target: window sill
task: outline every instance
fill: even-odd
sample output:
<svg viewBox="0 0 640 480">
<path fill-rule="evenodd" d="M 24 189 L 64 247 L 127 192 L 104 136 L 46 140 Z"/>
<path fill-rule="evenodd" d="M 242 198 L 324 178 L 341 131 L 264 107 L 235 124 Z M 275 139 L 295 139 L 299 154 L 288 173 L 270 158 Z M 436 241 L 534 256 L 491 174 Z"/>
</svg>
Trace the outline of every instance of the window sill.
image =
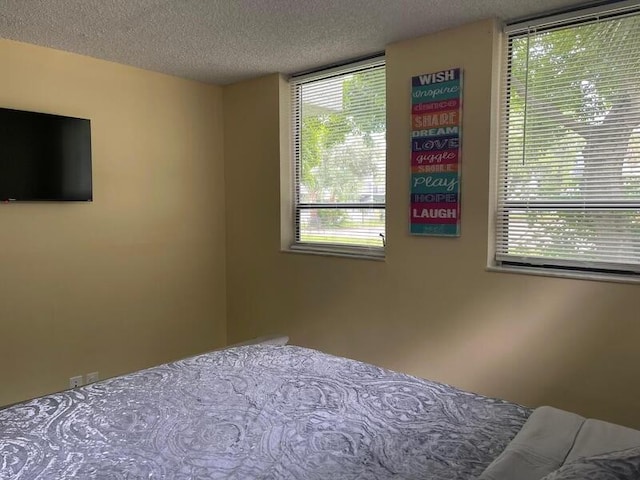
<svg viewBox="0 0 640 480">
<path fill-rule="evenodd" d="M 354 247 L 352 248 L 348 247 L 334 246 L 318 244 L 294 244 L 282 250 L 283 253 L 307 254 L 313 255 L 339 257 L 364 260 L 385 261 L 385 252 L 384 248 L 370 248 L 372 249 Z"/>
<path fill-rule="evenodd" d="M 558 270 L 540 267 L 508 266 L 488 265 L 486 270 L 490 272 L 530 275 L 593 281 L 621 283 L 640 284 L 640 276 L 636 276 L 619 274 L 607 273 L 587 272 L 564 270 Z"/>
</svg>

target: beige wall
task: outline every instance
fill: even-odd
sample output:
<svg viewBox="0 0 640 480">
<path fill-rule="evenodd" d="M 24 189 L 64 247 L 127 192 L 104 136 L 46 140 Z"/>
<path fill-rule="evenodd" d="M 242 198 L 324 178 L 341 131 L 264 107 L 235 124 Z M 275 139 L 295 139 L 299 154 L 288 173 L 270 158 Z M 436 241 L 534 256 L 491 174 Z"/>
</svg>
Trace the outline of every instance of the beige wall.
<svg viewBox="0 0 640 480">
<path fill-rule="evenodd" d="M 1 246 L 0 251 L 0 405 L 66 388 L 70 376 L 98 370 L 103 378 L 207 350 L 225 343 L 225 210 L 222 131 L 222 89 L 94 59 L 0 39 L 0 106 L 89 118 L 92 122 L 94 203 L 34 203 L 0 205 Z"/>
<path fill-rule="evenodd" d="M 279 170 L 280 152 L 279 122 L 287 120 L 279 113 L 279 101 L 286 102 L 287 86 L 275 75 L 224 88 L 227 207 L 227 262 L 228 340 L 232 342 L 253 336 L 277 332 L 291 335 L 292 342 L 445 382 L 474 391 L 530 405 L 550 404 L 640 428 L 640 296 L 636 285 L 571 280 L 486 272 L 488 226 L 492 65 L 497 31 L 493 22 L 487 21 L 388 46 L 387 54 L 388 100 L 388 245 L 386 262 L 280 253 L 280 209 Z M 410 143 L 410 76 L 460 66 L 465 70 L 463 136 L 462 236 L 458 239 L 414 237 L 407 234 Z"/>
</svg>

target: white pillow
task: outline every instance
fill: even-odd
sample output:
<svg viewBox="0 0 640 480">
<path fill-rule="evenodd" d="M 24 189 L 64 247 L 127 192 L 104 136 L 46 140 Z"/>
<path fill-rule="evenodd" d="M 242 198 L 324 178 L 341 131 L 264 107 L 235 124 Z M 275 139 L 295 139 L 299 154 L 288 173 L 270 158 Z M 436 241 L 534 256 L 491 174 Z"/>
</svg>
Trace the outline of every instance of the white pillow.
<svg viewBox="0 0 640 480">
<path fill-rule="evenodd" d="M 640 479 L 640 447 L 636 447 L 630 449 L 587 457 L 580 458 L 567 463 L 555 471 L 544 477 L 543 480 L 636 480 Z"/>
</svg>

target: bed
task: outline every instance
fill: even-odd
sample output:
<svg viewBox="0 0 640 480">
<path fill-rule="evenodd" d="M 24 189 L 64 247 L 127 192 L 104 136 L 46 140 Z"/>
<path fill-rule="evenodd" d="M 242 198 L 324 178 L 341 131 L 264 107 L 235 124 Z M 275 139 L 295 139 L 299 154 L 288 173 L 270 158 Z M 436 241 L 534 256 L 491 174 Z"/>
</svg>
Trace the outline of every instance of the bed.
<svg viewBox="0 0 640 480">
<path fill-rule="evenodd" d="M 71 390 L 38 398 L 0 410 L 0 479 L 161 479 L 184 480 L 234 479 L 368 480 L 409 479 L 475 479 L 483 475 L 489 480 L 500 480 L 514 468 L 512 441 L 524 431 L 532 410 L 514 403 L 486 397 L 355 361 L 296 346 L 246 345 L 204 354 Z"/>
</svg>

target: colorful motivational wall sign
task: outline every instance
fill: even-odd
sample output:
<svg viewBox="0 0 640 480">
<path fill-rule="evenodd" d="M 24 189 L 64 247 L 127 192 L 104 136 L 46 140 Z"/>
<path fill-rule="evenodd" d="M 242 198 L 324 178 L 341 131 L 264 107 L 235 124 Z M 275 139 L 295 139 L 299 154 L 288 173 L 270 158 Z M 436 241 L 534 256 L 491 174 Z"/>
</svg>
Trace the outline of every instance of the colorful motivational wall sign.
<svg viewBox="0 0 640 480">
<path fill-rule="evenodd" d="M 411 222 L 411 233 L 421 235 L 460 236 L 460 179 L 462 95 L 462 69 L 456 68 L 412 77 L 411 187 L 410 194 Z"/>
</svg>

